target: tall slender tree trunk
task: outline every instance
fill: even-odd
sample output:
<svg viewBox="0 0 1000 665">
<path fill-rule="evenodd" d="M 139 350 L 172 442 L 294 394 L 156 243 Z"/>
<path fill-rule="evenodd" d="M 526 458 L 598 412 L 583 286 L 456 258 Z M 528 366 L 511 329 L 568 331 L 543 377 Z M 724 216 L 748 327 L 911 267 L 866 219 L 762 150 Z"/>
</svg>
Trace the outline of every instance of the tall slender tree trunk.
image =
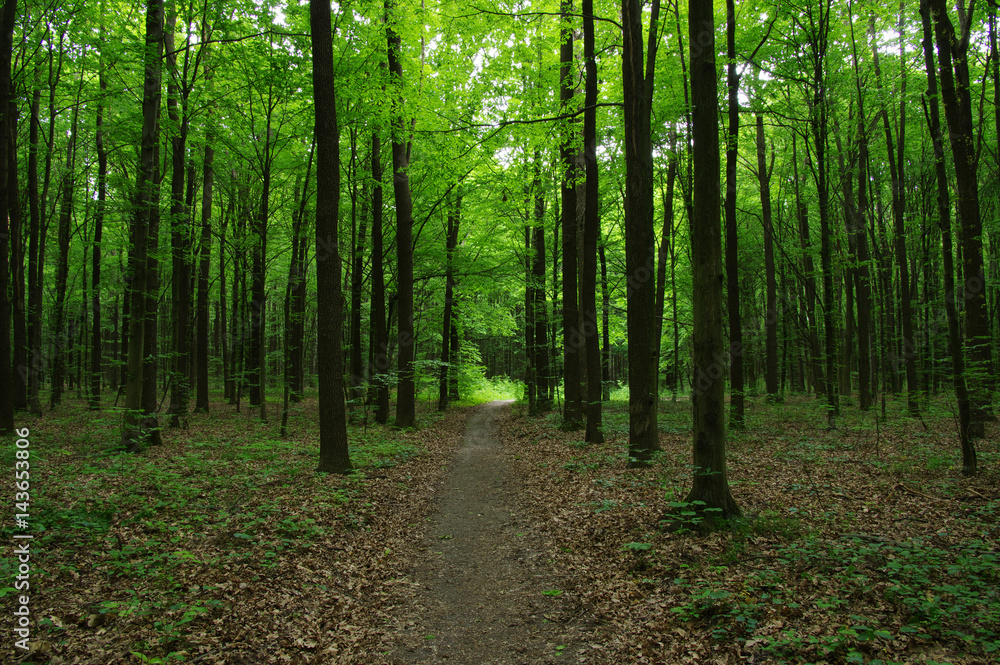
<svg viewBox="0 0 1000 665">
<path fill-rule="evenodd" d="M 200 253 L 197 299 L 197 387 L 195 411 L 207 413 L 209 409 L 209 312 L 211 247 L 212 239 L 211 235 L 214 177 L 214 135 L 209 131 L 204 150 L 203 166 Z"/>
<path fill-rule="evenodd" d="M 735 43 L 736 21 L 734 0 L 727 0 L 727 51 L 729 61 L 727 67 L 728 111 L 728 123 L 726 150 L 726 195 L 724 204 L 726 237 L 725 255 L 727 286 L 727 309 L 729 324 L 729 352 L 731 391 L 730 416 L 730 427 L 735 430 L 744 430 L 744 355 L 740 307 L 738 233 L 736 214 L 738 139 L 740 126 L 738 93 L 739 79 L 736 69 L 736 50 Z"/>
<path fill-rule="evenodd" d="M 610 336 L 610 299 L 605 244 L 603 237 L 598 247 L 598 254 L 600 269 L 600 280 L 602 296 L 602 316 L 601 367 L 602 401 L 610 401 L 611 383 L 611 359 Z M 658 371 L 654 374 L 658 376 Z"/>
<path fill-rule="evenodd" d="M 674 237 L 674 193 L 677 171 L 677 160 L 676 155 L 672 154 L 668 163 L 666 188 L 662 195 L 662 203 L 664 216 L 657 262 L 656 308 L 657 326 L 655 337 L 657 365 L 656 370 L 656 388 L 655 393 L 659 396 L 660 362 L 665 310 L 667 265 L 671 260 Z"/>
<path fill-rule="evenodd" d="M 66 153 L 65 171 L 62 177 L 62 190 L 58 223 L 58 246 L 59 256 L 56 273 L 56 299 L 52 330 L 55 337 L 54 346 L 54 361 L 52 375 L 52 389 L 50 397 L 50 408 L 54 408 L 61 403 L 68 361 L 68 355 L 71 339 L 66 323 L 66 295 L 69 267 L 69 251 L 73 205 L 76 127 L 77 113 L 74 113 L 74 126 L 67 144 Z"/>
<path fill-rule="evenodd" d="M 546 262 L 545 247 L 545 228 L 544 224 L 545 202 L 541 179 L 541 160 L 540 153 L 536 151 L 535 158 L 535 175 L 532 187 L 534 194 L 534 217 L 531 229 L 532 280 L 534 343 L 533 351 L 535 372 L 537 411 L 541 413 L 548 411 L 553 407 L 548 395 L 549 374 L 547 330 L 548 326 L 547 303 L 545 292 Z"/>
<path fill-rule="evenodd" d="M 374 359 L 372 371 L 376 422 L 383 424 L 387 423 L 389 418 L 389 373 L 390 366 L 384 278 L 383 219 L 383 189 L 382 184 L 383 170 L 381 162 L 381 138 L 376 130 L 371 137 L 372 217 L 372 248 L 371 253 L 372 275 L 371 298 L 371 325 L 374 330 Z"/>
<path fill-rule="evenodd" d="M 580 175 L 577 165 L 577 124 L 571 121 L 566 124 L 560 148 L 560 160 L 562 167 L 560 201 L 563 242 L 562 248 L 563 266 L 563 307 L 562 311 L 564 403 L 562 429 L 570 431 L 583 428 L 583 400 L 580 367 L 580 353 L 582 342 L 578 322 L 579 317 L 578 298 L 577 193 L 576 186 Z M 560 61 L 560 101 L 563 112 L 568 112 L 573 99 L 574 33 L 570 23 L 573 7 L 573 0 L 561 0 Z"/>
<path fill-rule="evenodd" d="M 725 353 L 722 314 L 722 261 L 719 181 L 720 173 L 713 6 L 711 0 L 689 0 L 689 27 L 694 149 L 693 216 L 691 220 L 694 325 L 693 422 L 693 485 L 686 502 L 703 501 L 702 508 L 718 509 L 720 517 L 726 518 L 742 514 L 729 489 L 726 457 L 726 432 L 724 422 L 724 369 L 719 360 Z"/>
<path fill-rule="evenodd" d="M 15 142 L 13 115 L 11 71 L 13 31 L 16 20 L 16 0 L 5 0 L 0 18 L 0 181 L 4 191 L 0 192 L 0 218 L 3 222 L 0 235 L 0 435 L 14 432 L 13 403 L 13 392 L 10 339 L 11 308 L 8 293 L 8 258 L 11 246 L 9 229 L 7 225 L 13 201 L 11 194 L 17 190 L 8 190 L 10 162 L 10 143 Z M 15 236 L 13 242 L 17 245 L 21 240 Z"/>
<path fill-rule="evenodd" d="M 992 368 L 992 356 L 990 338 L 990 324 L 987 314 L 982 229 L 977 169 L 977 157 L 968 65 L 971 15 L 967 17 L 958 36 L 949 17 L 945 0 L 929 0 L 929 6 L 934 25 L 937 44 L 941 92 L 954 161 L 956 183 L 963 284 L 961 294 L 964 304 L 966 343 L 969 363 L 980 371 L 968 377 L 971 408 L 970 436 L 977 439 L 984 436 L 984 425 L 989 416 L 989 393 L 995 386 L 996 378 Z"/>
<path fill-rule="evenodd" d="M 130 301 L 127 379 L 125 409 L 123 417 L 122 445 L 128 450 L 136 452 L 148 436 L 148 423 L 142 413 L 143 402 L 144 364 L 147 275 L 149 268 L 147 257 L 148 236 L 150 232 L 152 207 L 156 205 L 154 198 L 155 163 L 161 79 L 161 60 L 163 49 L 163 6 L 160 0 L 148 0 L 146 7 L 144 67 L 143 118 L 136 195 L 135 217 L 132 226 L 133 249 L 129 275 L 128 297 Z"/>
<path fill-rule="evenodd" d="M 394 194 L 396 205 L 396 217 L 398 321 L 398 344 L 399 348 L 397 401 L 395 427 L 406 428 L 415 426 L 414 311 L 413 290 L 412 202 L 409 181 L 409 151 L 407 147 L 403 106 L 404 101 L 400 90 L 395 102 L 392 123 L 392 151 Z M 387 18 L 386 30 L 388 47 L 387 51 L 390 76 L 401 83 L 403 75 L 401 56 L 401 37 L 393 27 L 393 21 L 397 20 L 394 0 L 386 0 L 385 6 Z"/>
<path fill-rule="evenodd" d="M 190 212 L 185 203 L 184 195 L 186 164 L 186 145 L 188 126 L 186 111 L 181 112 L 179 102 L 181 74 L 178 70 L 174 36 L 177 18 L 177 5 L 172 3 L 165 27 L 165 58 L 168 76 L 167 93 L 167 109 L 171 130 L 170 230 L 172 267 L 171 276 L 171 343 L 170 402 L 168 408 L 168 427 L 177 428 L 186 417 L 189 389 L 191 295 L 192 291 L 191 266 L 188 257 L 190 250 Z"/>
<path fill-rule="evenodd" d="M 338 223 L 340 188 L 339 130 L 337 118 L 330 3 L 325 0 L 310 0 L 310 22 L 313 53 L 313 90 L 317 160 L 316 242 L 318 311 L 318 358 L 319 368 L 320 458 L 317 471 L 345 474 L 351 470 L 348 448 L 346 407 L 344 399 L 344 361 L 342 353 L 341 334 L 343 322 L 343 297 L 341 289 L 341 271 L 338 242 Z"/>
<path fill-rule="evenodd" d="M 973 405 L 965 373 L 965 351 L 963 347 L 956 301 L 958 294 L 955 289 L 955 269 L 952 252 L 952 236 L 950 214 L 950 197 L 941 124 L 939 115 L 937 79 L 934 63 L 931 17 L 934 0 L 921 0 L 920 9 L 923 32 L 923 48 L 928 87 L 924 100 L 935 158 L 935 173 L 937 189 L 937 212 L 939 229 L 941 233 L 946 312 L 952 364 L 953 383 L 958 407 L 960 444 L 963 458 L 963 475 L 972 476 L 978 472 L 977 457 L 973 429 Z M 941 61 L 940 65 L 943 72 L 946 64 Z"/>
<path fill-rule="evenodd" d="M 28 411 L 36 415 L 41 413 L 39 390 L 40 386 L 40 374 L 44 365 L 41 342 L 42 278 L 42 269 L 44 262 L 44 238 L 42 234 L 42 227 L 38 185 L 38 145 L 39 141 L 41 89 L 37 84 L 37 71 L 36 74 L 36 86 L 33 91 L 29 132 L 28 181 L 29 217 L 28 252 L 28 335 L 29 353 L 28 364 L 21 378 L 27 383 Z"/>
<path fill-rule="evenodd" d="M 653 170 L 651 132 L 650 126 L 660 2 L 653 0 L 644 64 L 642 3 L 638 0 L 622 0 L 624 124 L 625 138 L 626 187 L 625 206 L 626 267 L 629 397 L 629 464 L 640 465 L 648 463 L 654 452 L 660 450 L 657 425 L 656 358 L 654 307 L 655 303 L 655 237 L 653 229 Z"/>
<path fill-rule="evenodd" d="M 773 402 L 780 398 L 780 388 L 778 378 L 778 341 L 777 337 L 778 317 L 777 286 L 774 253 L 774 229 L 772 215 L 770 184 L 770 171 L 766 162 L 765 139 L 763 117 L 761 113 L 757 113 L 755 118 L 756 122 L 756 141 L 757 173 L 761 199 L 761 213 L 764 230 L 764 250 L 766 289 L 765 340 L 765 383 L 768 400 Z"/>
<path fill-rule="evenodd" d="M 447 409 L 450 399 L 450 375 L 456 371 L 453 365 L 455 360 L 451 355 L 451 342 L 453 322 L 454 298 L 454 254 L 457 247 L 458 234 L 459 230 L 461 197 L 459 196 L 456 201 L 449 209 L 447 217 L 446 242 L 445 298 L 442 318 L 443 323 L 441 361 L 439 380 L 439 390 L 438 409 L 442 411 Z"/>
</svg>

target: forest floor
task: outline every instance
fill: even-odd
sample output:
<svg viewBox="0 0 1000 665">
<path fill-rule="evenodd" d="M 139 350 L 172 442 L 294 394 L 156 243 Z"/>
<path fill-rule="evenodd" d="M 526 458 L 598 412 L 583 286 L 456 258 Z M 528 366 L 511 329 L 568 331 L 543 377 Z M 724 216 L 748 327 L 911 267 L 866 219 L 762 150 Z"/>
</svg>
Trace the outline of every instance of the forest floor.
<svg viewBox="0 0 1000 665">
<path fill-rule="evenodd" d="M 659 527 L 665 510 L 695 515 L 683 501 L 690 483 L 690 406 L 684 402 L 661 402 L 661 453 L 648 469 L 626 468 L 627 407 L 622 401 L 605 405 L 605 444 L 582 444 L 581 433 L 560 432 L 558 414 L 528 418 L 522 404 L 461 406 L 441 415 L 422 402 L 420 429 L 402 432 L 360 422 L 350 428 L 355 473 L 346 477 L 317 474 L 316 403 L 307 398 L 292 417 L 290 437 L 278 438 L 276 425 L 218 403 L 211 414 L 192 414 L 185 429 L 164 431 L 164 444 L 135 455 L 117 451 L 118 418 L 73 401 L 41 418 L 19 418 L 17 426 L 31 428 L 31 652 L 16 651 L 12 630 L 0 632 L 0 661 L 48 663 L 506 663 L 1000 663 L 1000 437 L 995 423 L 979 443 L 981 475 L 962 478 L 953 418 L 945 402 L 929 404 L 922 421 L 905 417 L 890 398 L 886 420 L 846 405 L 837 430 L 827 431 L 820 402 L 795 396 L 779 406 L 750 401 L 746 431 L 729 434 L 730 479 L 746 520 L 705 536 L 698 527 L 669 533 Z M 0 563 L 0 599 L 14 608 L 17 561 L 6 547 Z M 3 448 L 3 466 L 14 469 L 14 447 Z M 1 531 L 10 544 L 15 531 L 9 514 Z"/>
</svg>

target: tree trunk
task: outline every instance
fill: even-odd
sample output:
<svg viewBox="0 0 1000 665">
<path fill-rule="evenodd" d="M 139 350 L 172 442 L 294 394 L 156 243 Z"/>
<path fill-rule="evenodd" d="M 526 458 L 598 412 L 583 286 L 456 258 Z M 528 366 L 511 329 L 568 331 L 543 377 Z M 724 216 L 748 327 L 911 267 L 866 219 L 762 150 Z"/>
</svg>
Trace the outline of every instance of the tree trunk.
<svg viewBox="0 0 1000 665">
<path fill-rule="evenodd" d="M 316 238 L 318 317 L 319 404 L 320 422 L 320 458 L 317 471 L 344 474 L 351 470 L 348 447 L 341 336 L 343 321 L 343 296 L 341 290 L 341 269 L 338 248 L 338 225 L 340 185 L 339 130 L 337 118 L 330 3 L 323 0 L 310 0 L 310 22 L 313 53 L 313 89 L 317 159 Z"/>
<path fill-rule="evenodd" d="M 724 422 L 724 347 L 722 313 L 722 260 L 719 188 L 720 173 L 713 7 L 711 0 L 689 0 L 690 27 L 694 157 L 693 206 L 694 215 L 691 219 L 694 327 L 693 419 L 694 457 L 693 486 L 686 502 L 701 501 L 700 509 L 718 509 L 718 516 L 724 518 L 741 515 L 729 487 L 726 460 L 726 432 Z"/>
<path fill-rule="evenodd" d="M 392 150 L 394 191 L 397 226 L 396 236 L 397 246 L 398 344 L 399 348 L 397 400 L 395 426 L 402 428 L 414 427 L 416 417 L 415 408 L 414 325 L 413 280 L 412 203 L 409 181 L 409 152 L 405 138 L 405 124 L 403 112 L 403 98 L 400 91 L 396 98 L 392 122 L 393 127 Z M 388 61 L 390 74 L 398 82 L 402 82 L 401 37 L 392 27 L 395 6 L 393 0 L 386 0 L 385 7 L 388 20 L 386 27 L 388 47 Z"/>
<path fill-rule="evenodd" d="M 929 107 L 928 122 L 934 148 L 938 222 L 941 233 L 946 315 L 948 320 L 949 344 L 951 352 L 953 381 L 959 414 L 959 434 L 963 460 L 963 475 L 972 476 L 977 474 L 977 455 L 972 428 L 972 418 L 973 406 L 965 376 L 965 352 L 963 348 L 956 299 L 952 250 L 952 236 L 950 216 L 949 189 L 941 124 L 939 116 L 937 83 L 934 64 L 931 22 L 931 3 L 935 0 L 921 0 L 920 11 L 922 20 L 924 57 L 929 89 L 924 100 L 925 108 Z M 946 65 L 942 61 L 941 66 L 943 72 Z"/>
<path fill-rule="evenodd" d="M 730 391 L 731 395 L 729 426 L 735 430 L 744 430 L 744 352 L 742 338 L 742 325 L 740 309 L 738 234 L 736 215 L 738 139 L 740 125 L 738 96 L 739 78 L 736 69 L 736 50 L 735 43 L 736 21 L 734 0 L 727 0 L 727 51 L 729 61 L 727 67 L 728 111 L 728 126 L 726 148 L 726 193 L 724 205 L 726 242 L 725 253 L 727 288 L 727 307 L 729 330 Z"/>
<path fill-rule="evenodd" d="M 625 140 L 626 188 L 625 205 L 626 267 L 629 403 L 629 451 L 630 465 L 645 465 L 660 448 L 658 438 L 656 380 L 657 357 L 653 336 L 655 332 L 654 308 L 655 302 L 655 240 L 653 228 L 653 166 L 650 122 L 657 40 L 656 33 L 659 17 L 659 0 L 653 0 L 644 72 L 642 3 L 638 0 L 622 0 L 624 124 Z"/>
<path fill-rule="evenodd" d="M 381 141 L 377 131 L 372 133 L 371 145 L 372 209 L 372 242 L 371 263 L 372 267 L 371 310 L 374 343 L 373 384 L 376 422 L 383 424 L 387 423 L 389 418 L 389 379 L 388 332 L 386 318 L 386 308 L 384 274 L 383 222 L 383 191 L 382 184 L 383 170 L 381 162 Z"/>
<path fill-rule="evenodd" d="M 362 209 L 361 218 L 352 248 L 351 290 L 350 351 L 349 390 L 351 409 L 361 408 L 363 400 L 363 386 L 365 382 L 365 369 L 361 327 L 362 319 L 363 269 L 363 253 L 367 231 L 367 217 Z M 351 138 L 352 152 L 352 162 L 356 162 L 357 135 L 353 133 Z M 356 218 L 356 206 L 352 201 L 352 220 Z M 357 168 L 353 167 L 351 173 L 357 173 Z M 356 198 L 356 186 L 357 178 L 355 178 L 355 200 Z"/>
<path fill-rule="evenodd" d="M 161 79 L 161 60 L 163 49 L 163 7 L 160 0 L 148 0 L 146 7 L 143 112 L 143 118 L 137 184 L 136 214 L 133 223 L 133 248 L 128 285 L 129 311 L 129 338 L 125 410 L 123 416 L 122 444 L 128 451 L 137 451 L 148 437 L 148 424 L 142 414 L 142 399 L 144 379 L 144 365 L 143 360 L 145 331 L 147 275 L 149 268 L 147 257 L 148 236 L 150 232 L 152 207 L 157 204 L 154 199 L 154 176 Z"/>
<path fill-rule="evenodd" d="M 772 216 L 770 185 L 770 173 L 766 161 L 764 127 L 762 114 L 756 113 L 756 141 L 757 173 L 761 199 L 761 213 L 764 232 L 764 251 L 766 286 L 765 343 L 765 387 L 769 402 L 780 398 L 780 388 L 778 378 L 778 348 L 777 329 L 778 317 L 777 286 L 774 255 L 774 230 Z"/>
<path fill-rule="evenodd" d="M 212 211 L 214 176 L 214 150 L 212 146 L 214 136 L 209 132 L 204 151 L 202 192 L 200 255 L 197 303 L 197 387 L 195 411 L 207 413 L 209 409 L 209 392 L 208 387 L 209 365 L 209 313 L 211 242 Z"/>
<path fill-rule="evenodd" d="M 989 395 L 996 381 L 992 366 L 990 335 L 990 323 L 987 316 L 985 279 L 982 245 L 982 228 L 977 171 L 977 159 L 967 56 L 970 34 L 968 24 L 961 26 L 961 35 L 956 37 L 944 0 L 928 0 L 933 21 L 938 49 L 941 92 L 953 155 L 958 198 L 957 207 L 960 224 L 960 244 L 964 284 L 961 293 L 964 305 L 966 342 L 970 364 L 983 372 L 968 377 L 971 408 L 970 437 L 978 438 L 984 437 L 984 424 L 988 418 Z"/>
<path fill-rule="evenodd" d="M 541 180 L 541 160 L 540 153 L 536 151 L 535 158 L 535 176 L 533 184 L 534 197 L 534 218 L 531 232 L 533 249 L 529 255 L 532 259 L 532 288 L 533 304 L 534 348 L 533 348 L 536 390 L 536 412 L 543 413 L 549 411 L 552 407 L 548 394 L 549 374 L 547 330 L 548 326 L 547 303 L 545 292 L 546 263 L 545 252 L 545 230 L 544 223 L 545 203 Z"/>
<path fill-rule="evenodd" d="M 602 334 L 601 369 L 602 401 L 611 401 L 611 359 L 610 336 L 610 299 L 605 244 L 602 238 L 598 248 L 600 267 L 600 277 L 602 297 Z M 658 370 L 654 376 L 658 377 Z M 659 358 L 659 352 L 656 357 Z"/>
<path fill-rule="evenodd" d="M 564 403 L 562 429 L 569 431 L 580 430 L 583 426 L 583 401 L 580 370 L 580 358 L 581 338 L 579 329 L 577 243 L 577 201 L 576 184 L 578 180 L 576 122 L 570 121 L 565 128 L 560 151 L 560 159 L 562 166 L 561 195 L 561 221 L 563 240 L 562 250 L 563 264 L 563 308 L 562 313 L 563 335 L 563 359 Z M 570 22 L 573 6 L 572 0 L 561 0 L 560 8 L 562 24 L 560 35 L 560 99 L 562 112 L 567 112 L 573 99 L 574 34 Z"/>
<path fill-rule="evenodd" d="M 441 363 L 439 378 L 439 392 L 438 409 L 442 411 L 447 409 L 450 399 L 450 383 L 449 376 L 455 372 L 453 365 L 456 359 L 451 357 L 451 345 L 453 321 L 454 297 L 454 255 L 457 245 L 460 217 L 461 196 L 450 209 L 447 215 L 445 297 L 443 315 L 443 321 Z"/>
<path fill-rule="evenodd" d="M 664 217 L 657 260 L 656 306 L 657 328 L 654 338 L 657 362 L 656 371 L 656 387 L 655 394 L 659 396 L 660 378 L 660 365 L 666 294 L 666 281 L 667 265 L 672 255 L 672 248 L 674 240 L 674 208 L 673 203 L 677 169 L 677 159 L 675 154 L 671 154 L 668 164 L 666 189 L 662 195 L 663 213 Z"/>
<path fill-rule="evenodd" d="M 10 145 L 15 141 L 13 117 L 13 87 L 11 81 L 11 70 L 13 31 L 16 20 L 16 0 L 5 0 L 0 17 L 0 182 L 4 188 L 0 195 L 0 219 L 7 223 L 16 190 L 8 188 L 10 166 Z M 5 225 L 4 233 L 0 233 L 0 434 L 9 434 L 14 432 L 13 401 L 13 392 L 10 339 L 11 308 L 8 293 L 8 259 L 10 248 L 10 235 Z M 14 236 L 14 245 L 20 243 L 20 237 Z M 15 276 L 18 269 L 14 266 Z"/>
</svg>

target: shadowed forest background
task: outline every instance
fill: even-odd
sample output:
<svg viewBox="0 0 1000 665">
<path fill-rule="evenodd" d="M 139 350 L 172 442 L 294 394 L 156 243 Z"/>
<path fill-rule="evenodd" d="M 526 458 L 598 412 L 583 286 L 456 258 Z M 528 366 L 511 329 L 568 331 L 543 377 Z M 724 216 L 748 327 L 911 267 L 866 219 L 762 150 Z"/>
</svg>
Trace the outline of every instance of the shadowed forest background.
<svg viewBox="0 0 1000 665">
<path fill-rule="evenodd" d="M 998 343 L 1000 339 L 1000 73 L 996 4 L 988 1 L 663 2 L 318 2 L 4 0 L 0 33 L 0 431 L 29 428 L 38 595 L 33 650 L 15 655 L 39 662 L 70 662 L 85 643 L 101 662 L 372 660 L 384 647 L 394 601 L 384 588 L 414 551 L 413 536 L 476 403 L 516 398 L 497 430 L 538 524 L 562 524 L 542 538 L 566 576 L 565 587 L 540 591 L 566 616 L 593 615 L 606 639 L 577 661 L 677 662 L 708 657 L 843 662 L 989 662 L 1000 648 L 996 561 Z M 341 588 L 288 572 L 283 589 L 318 588 L 334 639 L 310 632 L 316 607 L 302 605 L 297 629 L 280 628 L 247 609 L 245 641 L 219 656 L 207 631 L 265 587 L 232 596 L 228 585 L 273 582 L 276 569 L 328 570 L 335 550 Z M 1 597 L 13 596 L 16 561 L 4 557 Z M 281 656 L 253 641 L 268 633 L 285 635 Z M 209 571 L 231 563 L 233 581 L 208 582 Z"/>
</svg>

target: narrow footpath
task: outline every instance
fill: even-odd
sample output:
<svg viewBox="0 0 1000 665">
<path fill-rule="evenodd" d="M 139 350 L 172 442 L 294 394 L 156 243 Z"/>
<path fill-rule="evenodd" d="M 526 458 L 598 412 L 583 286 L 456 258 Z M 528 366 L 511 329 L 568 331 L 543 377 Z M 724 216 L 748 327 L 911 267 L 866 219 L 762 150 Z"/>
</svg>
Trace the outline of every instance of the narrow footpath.
<svg viewBox="0 0 1000 665">
<path fill-rule="evenodd" d="M 554 570 L 528 515 L 520 505 L 519 485 L 508 454 L 494 433 L 494 421 L 507 402 L 493 402 L 480 407 L 470 419 L 463 439 L 439 493 L 437 509 L 428 519 L 422 550 L 407 573 L 408 584 L 399 585 L 392 625 L 385 627 L 382 653 L 389 663 L 521 664 L 581 662 L 591 650 L 592 626 L 560 589 L 558 571 Z"/>
</svg>

